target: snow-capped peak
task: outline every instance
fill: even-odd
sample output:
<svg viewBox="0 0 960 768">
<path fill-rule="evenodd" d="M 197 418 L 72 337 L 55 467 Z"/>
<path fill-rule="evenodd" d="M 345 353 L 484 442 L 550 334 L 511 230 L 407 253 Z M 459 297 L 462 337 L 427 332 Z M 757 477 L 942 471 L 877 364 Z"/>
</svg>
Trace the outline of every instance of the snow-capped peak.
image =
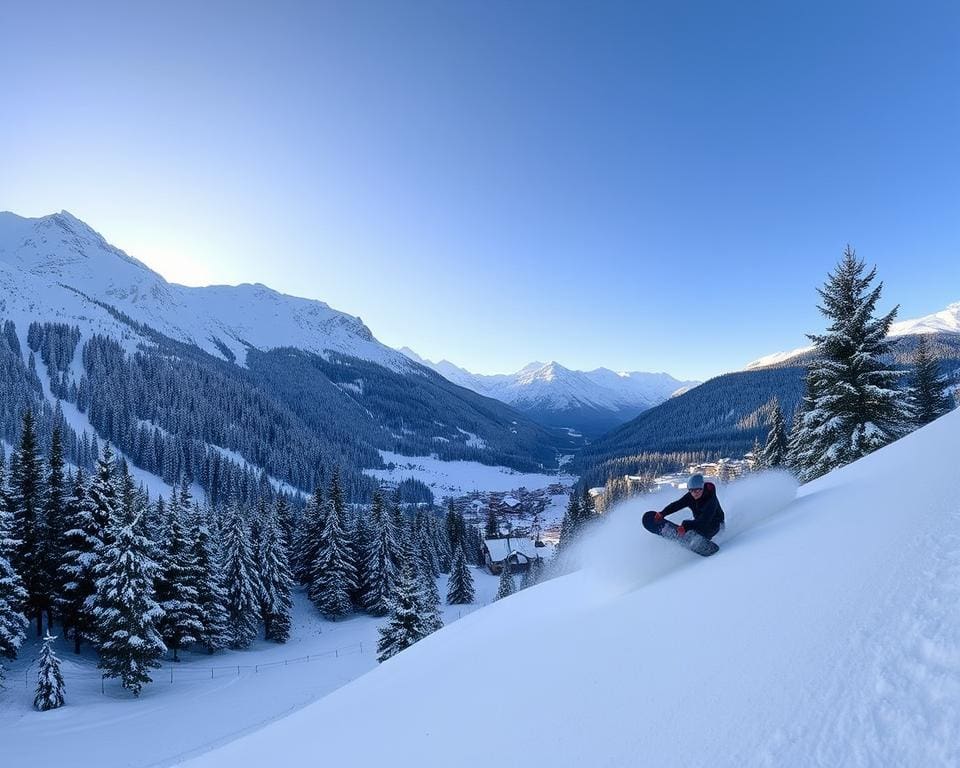
<svg viewBox="0 0 960 768">
<path fill-rule="evenodd" d="M 369 360 L 396 370 L 409 370 L 408 358 L 378 342 L 359 318 L 334 310 L 324 302 L 285 295 L 261 284 L 221 285 L 193 288 L 170 283 L 136 259 L 108 243 L 98 232 L 65 210 L 58 213 L 30 220 L 8 212 L 0 213 L 0 285 L 4 298 L 3 314 L 27 325 L 32 319 L 55 320 L 81 325 L 81 329 L 130 339 L 131 329 L 94 302 L 102 302 L 174 339 L 194 344 L 213 354 L 245 363 L 247 348 L 269 349 L 287 345 L 324 355 L 336 352 Z"/>
<path fill-rule="evenodd" d="M 895 337 L 918 334 L 947 333 L 960 333 L 960 301 L 949 305 L 943 310 L 923 317 L 895 322 L 891 325 L 889 336 Z M 815 347 L 808 345 L 788 352 L 778 352 L 753 360 L 745 366 L 744 371 L 778 364 L 812 351 Z"/>
</svg>

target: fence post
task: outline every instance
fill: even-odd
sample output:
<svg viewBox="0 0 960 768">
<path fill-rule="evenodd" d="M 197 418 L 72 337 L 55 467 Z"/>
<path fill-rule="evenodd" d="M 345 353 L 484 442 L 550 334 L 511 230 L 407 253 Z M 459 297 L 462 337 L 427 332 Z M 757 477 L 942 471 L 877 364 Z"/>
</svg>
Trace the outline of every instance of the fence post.
<svg viewBox="0 0 960 768">
<path fill-rule="evenodd" d="M 214 668 L 211 668 L 211 679 L 214 679 Z"/>
<path fill-rule="evenodd" d="M 238 678 L 240 675 L 240 665 L 237 665 L 237 672 Z"/>
<path fill-rule="evenodd" d="M 101 677 L 101 692 L 103 696 L 105 694 L 105 690 L 104 683 L 105 677 L 103 674 Z"/>
<path fill-rule="evenodd" d="M 363 644 L 364 643 L 360 642 L 360 653 L 363 654 Z"/>
<path fill-rule="evenodd" d="M 171 667 L 170 672 L 170 681 L 171 685 L 174 681 L 173 678 L 173 667 Z"/>
</svg>

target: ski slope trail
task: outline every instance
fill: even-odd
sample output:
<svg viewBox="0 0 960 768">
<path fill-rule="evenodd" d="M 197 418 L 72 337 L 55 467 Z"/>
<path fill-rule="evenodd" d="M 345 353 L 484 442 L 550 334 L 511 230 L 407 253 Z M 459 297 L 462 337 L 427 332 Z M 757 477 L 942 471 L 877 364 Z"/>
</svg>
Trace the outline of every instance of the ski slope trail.
<svg viewBox="0 0 960 768">
<path fill-rule="evenodd" d="M 491 750 L 464 744 L 475 730 L 477 712 L 488 718 L 497 765 L 608 766 L 952 766 L 960 763 L 960 496 L 960 414 L 959 410 L 860 461 L 800 488 L 795 500 L 735 534 L 717 555 L 703 560 L 679 549 L 669 569 L 662 561 L 656 577 L 624 592 L 623 586 L 647 574 L 629 558 L 657 557 L 622 521 L 654 506 L 644 499 L 625 504 L 608 517 L 615 537 L 601 527 L 583 551 L 607 560 L 493 604 L 436 633 L 343 688 L 292 715 L 189 762 L 201 768 L 310 764 L 320 754 L 326 764 L 488 767 Z M 736 507 L 722 499 L 731 519 Z"/>
</svg>

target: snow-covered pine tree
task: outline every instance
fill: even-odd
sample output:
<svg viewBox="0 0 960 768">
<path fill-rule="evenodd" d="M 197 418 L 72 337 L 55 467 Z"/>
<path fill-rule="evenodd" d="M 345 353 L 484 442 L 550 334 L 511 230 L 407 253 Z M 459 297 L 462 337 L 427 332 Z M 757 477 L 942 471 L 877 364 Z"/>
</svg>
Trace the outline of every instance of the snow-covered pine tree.
<svg viewBox="0 0 960 768">
<path fill-rule="evenodd" d="M 767 468 L 773 468 L 780 467 L 786 462 L 788 447 L 783 414 L 778 400 L 775 399 L 770 420 L 770 428 L 762 454 L 762 467 Z"/>
<path fill-rule="evenodd" d="M 34 707 L 40 711 L 45 711 L 63 706 L 65 699 L 64 693 L 65 689 L 64 681 L 60 667 L 60 662 L 51 645 L 56 638 L 47 633 L 44 638 L 39 660 L 38 681 L 34 701 Z"/>
<path fill-rule="evenodd" d="M 152 681 L 148 670 L 158 668 L 166 649 L 156 625 L 163 619 L 163 610 L 154 599 L 152 586 L 157 566 L 149 557 L 150 544 L 139 531 L 142 509 L 138 508 L 139 499 L 130 476 L 125 473 L 120 478 L 119 508 L 108 525 L 108 543 L 96 568 L 97 590 L 93 600 L 93 617 L 97 624 L 100 641 L 98 646 L 99 660 L 98 667 L 104 670 L 104 676 L 120 678 L 122 686 L 138 696 L 144 684 Z"/>
<path fill-rule="evenodd" d="M 444 574 L 449 574 L 452 567 L 452 561 L 453 553 L 450 548 L 449 541 L 446 534 L 446 529 L 442 518 L 433 514 L 427 516 L 429 527 L 437 557 L 440 572 Z"/>
<path fill-rule="evenodd" d="M 28 620 L 23 611 L 28 596 L 20 578 L 13 566 L 11 559 L 19 543 L 12 535 L 12 517 L 8 504 L 9 495 L 6 484 L 6 474 L 1 448 L 0 451 L 0 685 L 3 680 L 3 668 L 2 659 L 15 659 L 25 636 Z"/>
<path fill-rule="evenodd" d="M 54 615 L 64 590 L 64 581 L 59 569 L 65 558 L 66 533 L 67 529 L 63 448 L 60 427 L 54 427 L 51 437 L 51 447 L 47 463 L 48 469 L 43 503 L 44 567 L 45 572 L 43 580 L 46 586 L 45 602 L 46 606 L 48 628 L 53 626 Z"/>
<path fill-rule="evenodd" d="M 453 558 L 453 563 L 448 583 L 447 604 L 469 604 L 473 602 L 475 595 L 472 573 L 466 561 L 462 546 L 458 544 L 456 551 Z"/>
<path fill-rule="evenodd" d="M 64 556 L 60 568 L 62 591 L 57 603 L 57 609 L 66 637 L 72 637 L 74 644 L 74 652 L 79 654 L 81 643 L 85 640 L 95 640 L 95 631 L 87 601 L 92 598 L 96 590 L 94 570 L 102 551 L 102 533 L 95 524 L 87 498 L 86 482 L 82 469 L 78 469 L 73 481 L 71 495 L 64 505 L 67 530 L 64 535 Z"/>
<path fill-rule="evenodd" d="M 918 340 L 914 358 L 914 370 L 911 383 L 910 393 L 916 427 L 920 427 L 933 421 L 948 412 L 953 407 L 950 398 L 944 394 L 947 383 L 940 375 L 939 362 L 932 352 L 925 336 L 921 335 Z"/>
<path fill-rule="evenodd" d="M 509 563 L 505 562 L 501 571 L 497 594 L 495 599 L 498 600 L 510 596 L 516 592 L 516 587 L 511 568 Z"/>
<path fill-rule="evenodd" d="M 374 494 L 370 514 L 372 537 L 366 556 L 365 569 L 367 576 L 367 588 L 363 601 L 363 607 L 369 613 L 375 616 L 386 615 L 390 609 L 390 601 L 394 592 L 398 575 L 396 564 L 400 558 L 393 517 L 386 509 L 382 494 L 378 487 Z"/>
<path fill-rule="evenodd" d="M 351 592 L 351 601 L 355 607 L 362 608 L 364 604 L 364 597 L 369 590 L 369 582 L 370 574 L 367 569 L 367 554 L 371 545 L 373 534 L 369 515 L 366 509 L 360 507 L 354 514 L 348 537 L 348 548 L 350 563 L 355 575 L 355 587 Z"/>
<path fill-rule="evenodd" d="M 35 422 L 32 410 L 28 409 L 23 414 L 20 440 L 11 460 L 10 485 L 10 498 L 12 506 L 13 536 L 19 543 L 15 550 L 12 564 L 22 580 L 28 596 L 24 614 L 35 620 L 37 636 L 43 636 L 42 613 L 49 606 L 50 586 L 47 582 L 44 524 L 42 515 L 43 495 L 42 463 L 39 453 Z"/>
<path fill-rule="evenodd" d="M 203 630 L 202 617 L 197 584 L 197 566 L 181 507 L 174 489 L 163 531 L 163 538 L 158 548 L 160 561 L 155 584 L 155 598 L 165 613 L 159 624 L 159 630 L 166 646 L 173 651 L 173 661 L 179 661 L 178 650 L 199 641 Z"/>
<path fill-rule="evenodd" d="M 582 526 L 582 521 L 583 515 L 581 509 L 580 497 L 574 489 L 569 496 L 568 503 L 561 525 L 561 529 L 558 546 L 562 550 L 567 550 L 576 538 Z"/>
<path fill-rule="evenodd" d="M 256 576 L 257 572 L 250 545 L 248 529 L 238 506 L 234 501 L 229 512 L 225 534 L 225 543 L 223 557 L 223 570 L 227 599 L 227 611 L 230 636 L 230 648 L 239 649 L 248 647 L 256 638 L 259 628 L 260 615 Z"/>
<path fill-rule="evenodd" d="M 326 508 L 323 489 L 318 486 L 305 507 L 298 541 L 295 573 L 298 583 L 310 588 L 311 584 L 313 567 L 316 562 L 322 540 L 325 521 L 325 512 Z"/>
<path fill-rule="evenodd" d="M 419 592 L 418 587 L 411 563 L 405 563 L 398 576 L 397 582 L 388 622 L 379 628 L 378 661 L 383 662 L 421 639 L 430 632 L 420 615 Z"/>
<path fill-rule="evenodd" d="M 754 443 L 751 452 L 751 459 L 750 472 L 756 472 L 761 471 L 766 468 L 763 459 L 763 449 L 760 443 L 759 438 L 755 437 Z"/>
<path fill-rule="evenodd" d="M 879 318 L 873 316 L 882 290 L 882 283 L 871 288 L 876 275 L 875 268 L 865 274 L 865 265 L 848 245 L 840 262 L 819 292 L 824 304 L 818 309 L 831 322 L 824 335 L 807 335 L 815 343 L 817 358 L 809 367 L 816 393 L 812 409 L 805 415 L 813 424 L 806 424 L 811 440 L 806 451 L 805 478 L 816 477 L 860 458 L 904 434 L 909 417 L 898 383 L 901 373 L 889 368 L 885 362 L 894 343 L 887 335 L 898 308 Z"/>
<path fill-rule="evenodd" d="M 279 497 L 276 506 L 268 513 L 261 526 L 260 567 L 262 594 L 261 612 L 264 620 L 266 639 L 281 643 L 287 642 L 291 626 L 293 577 L 289 567 L 287 548 L 279 518 L 280 506 L 282 502 Z"/>
<path fill-rule="evenodd" d="M 413 533 L 417 541 L 416 551 L 420 568 L 432 578 L 437 578 L 440 574 L 439 559 L 436 552 L 433 538 L 429 529 L 429 524 L 424 513 L 418 512 Z"/>
<path fill-rule="evenodd" d="M 440 608 L 441 604 L 439 591 L 436 580 L 422 559 L 417 562 L 418 597 L 421 619 L 424 627 L 428 634 L 443 627 L 443 622 Z"/>
<path fill-rule="evenodd" d="M 202 628 L 200 634 L 199 641 L 210 653 L 227 647 L 232 642 L 232 636 L 227 608 L 228 597 L 224 584 L 222 559 L 215 541 L 211 536 L 205 514 L 197 507 L 193 513 L 192 550 L 195 567 L 194 581 L 197 591 L 197 601 L 201 611 Z"/>
<path fill-rule="evenodd" d="M 457 511 L 452 500 L 449 501 L 445 520 L 445 527 L 450 551 L 454 552 L 459 545 L 464 549 L 466 555 L 466 545 L 465 541 L 466 533 L 466 525 L 462 514 Z"/>
<path fill-rule="evenodd" d="M 349 558 L 347 535 L 344 526 L 344 503 L 339 478 L 339 470 L 335 470 L 331 479 L 330 491 L 324 509 L 324 525 L 317 557 L 312 570 L 308 595 L 326 618 L 333 620 L 350 614 L 354 610 L 350 595 L 356 584 L 356 575 Z"/>
</svg>

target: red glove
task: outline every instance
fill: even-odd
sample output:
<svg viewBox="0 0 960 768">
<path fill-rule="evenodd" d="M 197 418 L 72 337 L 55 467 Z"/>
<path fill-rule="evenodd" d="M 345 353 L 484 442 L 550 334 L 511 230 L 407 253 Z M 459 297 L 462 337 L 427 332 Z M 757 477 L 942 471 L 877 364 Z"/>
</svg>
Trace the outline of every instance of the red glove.
<svg viewBox="0 0 960 768">
<path fill-rule="evenodd" d="M 680 524 L 677 530 L 678 536 L 682 537 L 685 535 L 686 531 L 683 524 Z"/>
<path fill-rule="evenodd" d="M 664 519 L 662 514 L 658 510 L 655 514 L 654 520 L 658 522 L 662 521 Z"/>
</svg>

